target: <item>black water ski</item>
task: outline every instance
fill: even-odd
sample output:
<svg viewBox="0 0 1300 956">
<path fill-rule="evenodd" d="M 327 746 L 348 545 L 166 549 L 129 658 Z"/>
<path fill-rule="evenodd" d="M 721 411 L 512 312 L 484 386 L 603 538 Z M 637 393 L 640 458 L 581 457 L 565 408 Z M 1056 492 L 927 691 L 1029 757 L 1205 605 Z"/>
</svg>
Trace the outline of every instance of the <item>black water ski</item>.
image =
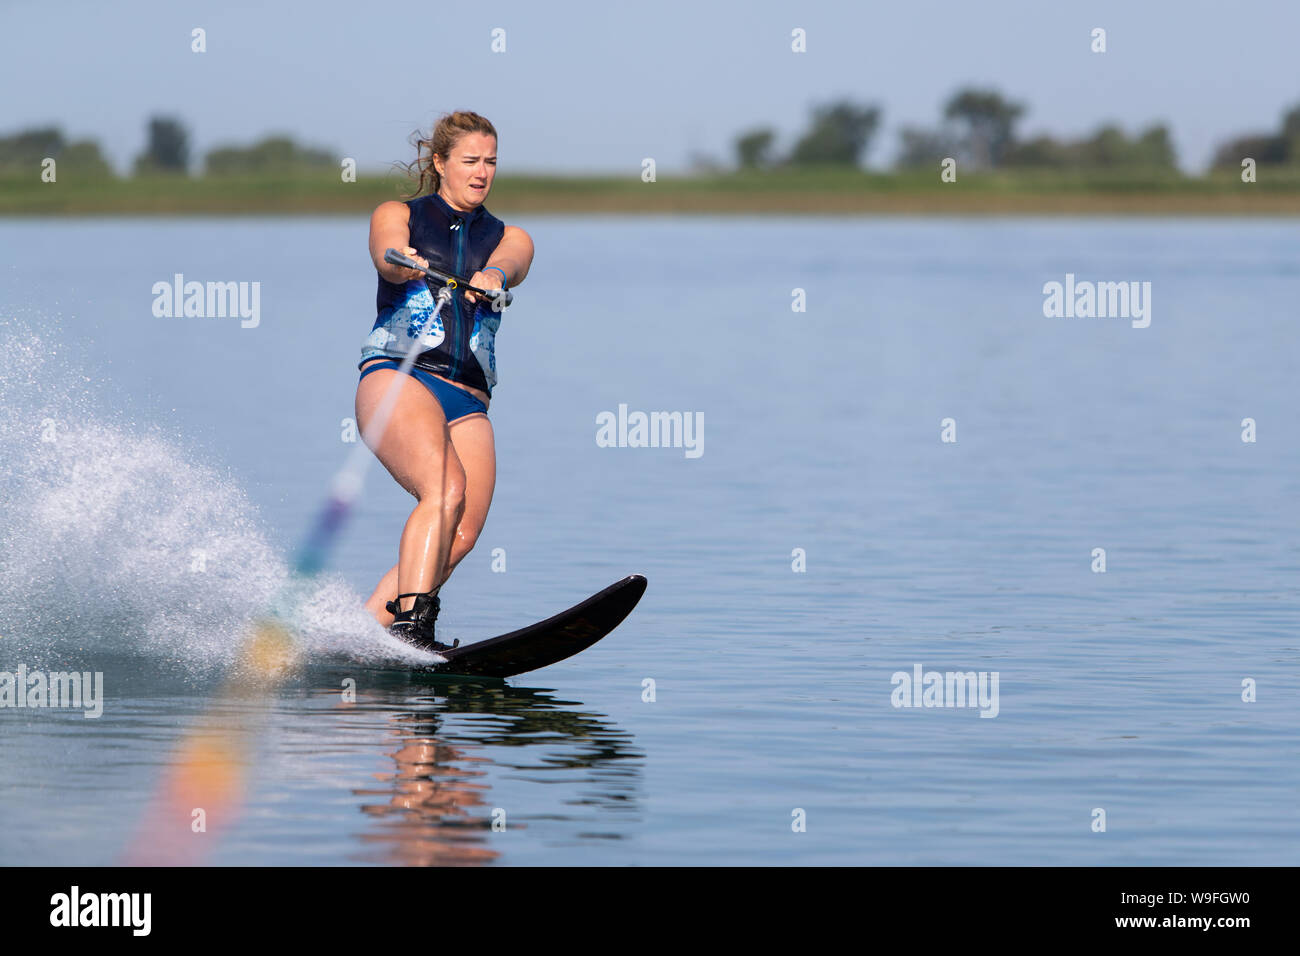
<svg viewBox="0 0 1300 956">
<path fill-rule="evenodd" d="M 442 652 L 447 662 L 427 666 L 426 670 L 459 675 L 504 678 L 541 668 L 565 659 L 591 646 L 616 628 L 636 606 L 646 588 L 647 578 L 634 573 L 580 603 L 546 620 L 506 634 Z"/>
</svg>

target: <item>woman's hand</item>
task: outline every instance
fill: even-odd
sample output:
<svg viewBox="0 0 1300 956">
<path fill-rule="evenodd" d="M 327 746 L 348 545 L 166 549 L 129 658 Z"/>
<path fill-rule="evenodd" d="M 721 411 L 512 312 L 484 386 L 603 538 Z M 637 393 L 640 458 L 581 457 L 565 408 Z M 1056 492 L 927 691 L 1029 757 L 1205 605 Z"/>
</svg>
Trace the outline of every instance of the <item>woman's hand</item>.
<svg viewBox="0 0 1300 956">
<path fill-rule="evenodd" d="M 469 279 L 469 284 L 483 290 L 497 290 L 503 288 L 504 284 L 501 271 L 496 266 L 475 273 Z M 468 291 L 464 294 L 470 302 L 477 303 L 479 297 Z"/>
<path fill-rule="evenodd" d="M 424 274 L 416 270 L 395 265 L 387 264 L 389 275 L 384 277 L 397 284 L 424 278 Z M 425 268 L 429 268 L 427 260 L 417 255 L 417 250 L 410 246 L 406 246 L 396 250 L 402 254 L 415 261 Z"/>
</svg>

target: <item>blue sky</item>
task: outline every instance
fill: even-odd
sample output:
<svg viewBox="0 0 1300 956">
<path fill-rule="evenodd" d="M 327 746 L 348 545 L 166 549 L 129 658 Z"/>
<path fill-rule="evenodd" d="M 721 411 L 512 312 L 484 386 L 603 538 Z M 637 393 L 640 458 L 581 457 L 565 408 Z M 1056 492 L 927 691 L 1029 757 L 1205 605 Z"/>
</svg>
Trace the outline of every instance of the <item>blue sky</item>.
<svg viewBox="0 0 1300 956">
<path fill-rule="evenodd" d="M 882 106 L 885 124 L 866 160 L 875 167 L 893 158 L 901 125 L 935 125 L 944 100 L 960 85 L 992 86 L 1029 107 L 1020 134 L 1084 135 L 1106 120 L 1131 130 L 1161 119 L 1171 125 L 1183 168 L 1200 170 L 1219 141 L 1239 133 L 1276 130 L 1283 109 L 1300 101 L 1294 46 L 1300 31 L 1300 3 L 1295 0 L 1090 0 L 1027 0 L 868 2 L 678 2 L 639 4 L 541 2 L 378 4 L 332 0 L 120 0 L 0 0 L 0 133 L 54 121 L 73 137 L 94 136 L 120 169 L 142 148 L 147 116 L 157 112 L 179 115 L 192 131 L 194 153 L 280 131 L 356 158 L 363 169 L 410 158 L 407 136 L 445 110 L 468 107 L 487 116 L 500 130 L 500 171 L 639 172 L 641 159 L 654 156 L 662 173 L 684 170 L 695 153 L 731 161 L 733 137 L 760 124 L 776 128 L 782 150 L 802 131 L 812 105 L 845 96 Z M 1090 53 L 1088 34 L 1098 25 L 1108 30 L 1108 53 Z M 807 53 L 790 52 L 791 29 L 807 30 Z M 190 52 L 192 28 L 207 30 L 207 53 Z M 505 29 L 506 53 L 491 52 L 493 29 Z"/>
</svg>

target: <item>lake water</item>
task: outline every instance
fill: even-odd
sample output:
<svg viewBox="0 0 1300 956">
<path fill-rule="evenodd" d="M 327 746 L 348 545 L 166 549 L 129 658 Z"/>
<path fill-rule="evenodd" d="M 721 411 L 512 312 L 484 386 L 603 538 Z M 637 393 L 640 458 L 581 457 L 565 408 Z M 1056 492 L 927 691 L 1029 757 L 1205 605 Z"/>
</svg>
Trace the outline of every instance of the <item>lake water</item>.
<svg viewBox="0 0 1300 956">
<path fill-rule="evenodd" d="M 538 257 L 499 331 L 493 407 L 500 474 L 480 544 L 443 589 L 439 634 L 470 642 L 544 618 L 633 571 L 650 579 L 642 604 L 611 637 L 572 660 L 496 685 L 428 678 L 358 607 L 394 556 L 411 500 L 375 465 L 362 503 L 297 620 L 304 663 L 284 684 L 212 704 L 252 618 L 266 607 L 347 452 L 359 346 L 374 318 L 374 280 L 363 219 L 3 221 L 0 246 L 0 669 L 103 672 L 103 712 L 0 707 L 0 863 L 106 864 L 158 850 L 149 808 L 184 732 L 217 708 L 254 753 L 242 798 L 209 834 L 169 820 L 196 862 L 236 864 L 1294 864 L 1300 835 L 1299 433 L 1295 411 L 1300 240 L 1292 222 L 541 218 L 527 221 Z M 598 447 L 596 416 L 620 407 L 703 415 L 701 455 L 682 448 Z M 155 317 L 154 283 L 187 280 L 260 283 L 259 319 Z M 1124 317 L 1046 318 L 1044 283 L 1150 282 L 1148 327 Z M 986 706 L 894 706 L 897 672 L 997 673 Z"/>
</svg>

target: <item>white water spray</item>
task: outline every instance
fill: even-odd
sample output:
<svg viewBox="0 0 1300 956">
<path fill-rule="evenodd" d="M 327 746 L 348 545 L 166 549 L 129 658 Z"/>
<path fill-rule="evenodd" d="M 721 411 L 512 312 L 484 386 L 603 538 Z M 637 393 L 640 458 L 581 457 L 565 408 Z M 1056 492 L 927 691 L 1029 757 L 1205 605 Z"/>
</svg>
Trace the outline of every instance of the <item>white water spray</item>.
<svg viewBox="0 0 1300 956">
<path fill-rule="evenodd" d="M 0 653 L 31 663 L 76 658 L 92 662 L 95 652 L 147 657 L 198 669 L 231 664 L 247 627 L 289 580 L 289 562 L 267 539 L 252 504 L 237 483 L 152 429 L 116 419 L 87 384 L 88 378 L 59 355 L 56 335 L 43 336 L 6 317 L 0 319 Z M 294 621 L 299 647 L 309 658 L 329 654 L 369 663 L 426 661 L 429 656 L 394 639 L 363 609 L 362 599 L 335 573 L 313 579 Z"/>
</svg>

